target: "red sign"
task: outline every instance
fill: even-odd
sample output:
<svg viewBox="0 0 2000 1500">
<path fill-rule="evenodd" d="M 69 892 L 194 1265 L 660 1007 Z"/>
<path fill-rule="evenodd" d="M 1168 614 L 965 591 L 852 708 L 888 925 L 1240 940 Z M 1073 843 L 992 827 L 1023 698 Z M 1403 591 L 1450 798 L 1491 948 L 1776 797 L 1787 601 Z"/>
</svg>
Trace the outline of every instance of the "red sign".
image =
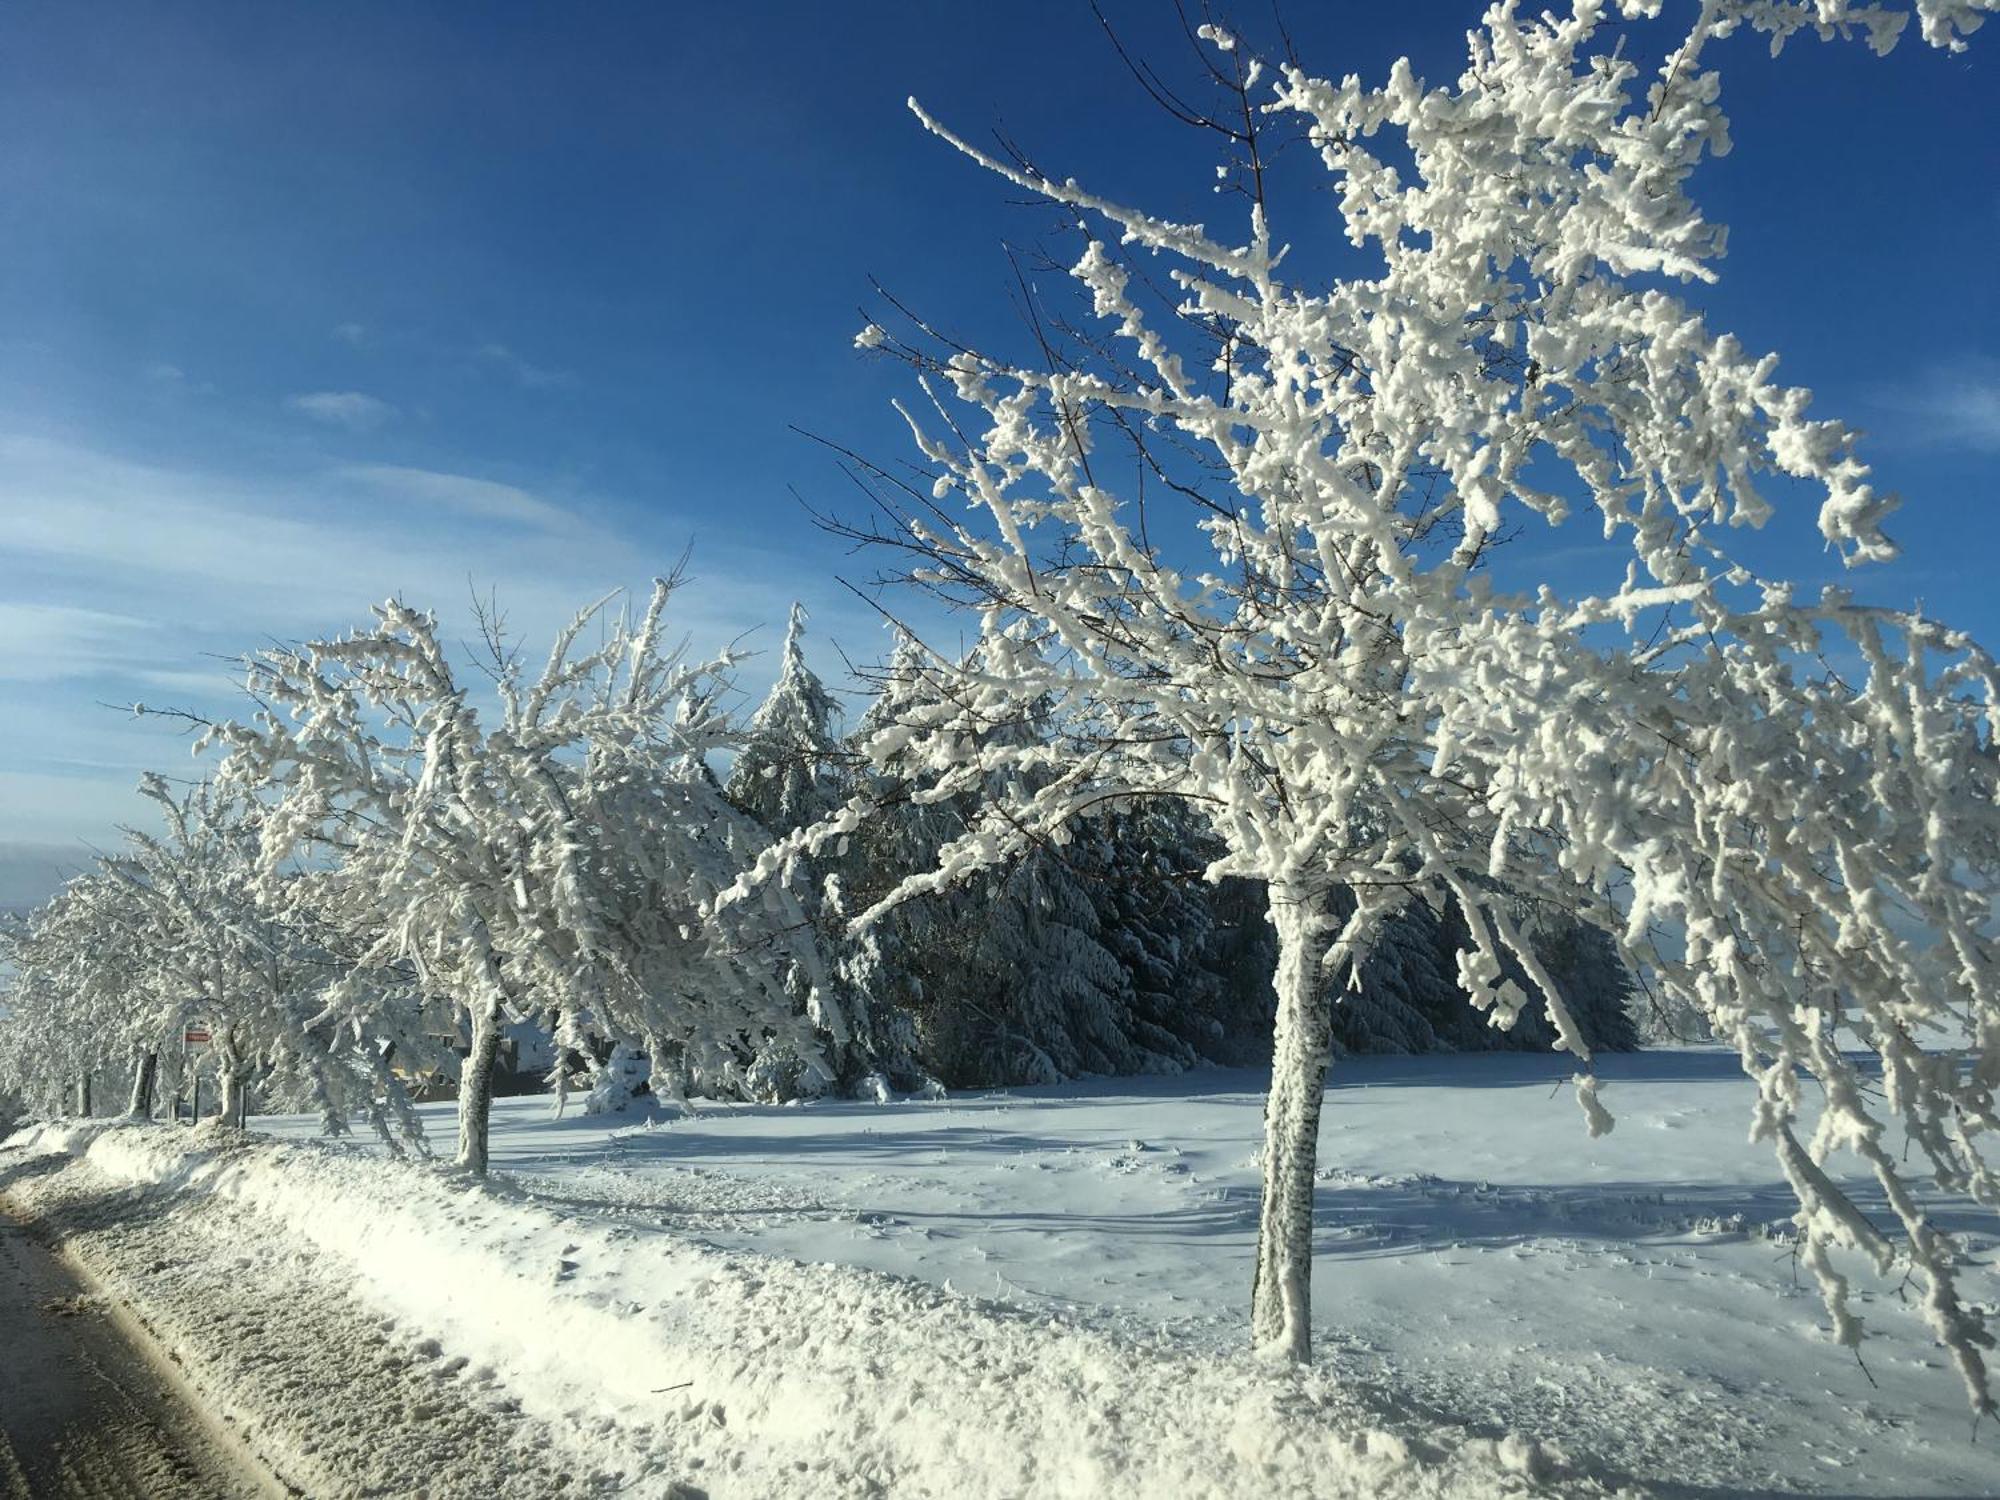
<svg viewBox="0 0 2000 1500">
<path fill-rule="evenodd" d="M 184 1033 L 184 1044 L 191 1046 L 207 1045 L 211 1039 L 211 1032 L 204 1027 L 189 1026 Z"/>
</svg>

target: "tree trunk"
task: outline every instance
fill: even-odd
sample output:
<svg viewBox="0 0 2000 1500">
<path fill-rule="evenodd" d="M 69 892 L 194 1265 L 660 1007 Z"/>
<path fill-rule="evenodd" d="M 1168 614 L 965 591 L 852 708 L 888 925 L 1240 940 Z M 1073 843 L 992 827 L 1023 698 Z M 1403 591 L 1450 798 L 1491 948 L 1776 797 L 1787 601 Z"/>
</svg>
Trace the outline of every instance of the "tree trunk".
<svg viewBox="0 0 2000 1500">
<path fill-rule="evenodd" d="M 218 1049 L 217 1067 L 220 1096 L 218 1123 L 224 1127 L 238 1124 L 243 1083 L 243 1072 L 233 1048 L 226 1044 Z"/>
<path fill-rule="evenodd" d="M 494 1067 L 502 1037 L 498 1014 L 490 1009 L 475 1017 L 470 1050 L 462 1065 L 458 1091 L 459 1166 L 481 1178 L 487 1173 L 490 1112 Z"/>
<path fill-rule="evenodd" d="M 1330 1046 L 1330 990 L 1320 970 L 1321 944 L 1327 926 L 1323 894 L 1272 886 L 1268 906 L 1279 944 L 1275 981 L 1277 1001 L 1272 1079 L 1267 1100 L 1260 1222 L 1252 1306 L 1252 1342 L 1258 1355 L 1301 1362 L 1310 1359 L 1310 1288 L 1317 1138 Z"/>
<path fill-rule="evenodd" d="M 130 1115 L 138 1119 L 149 1119 L 152 1114 L 158 1063 L 157 1053 L 149 1050 L 141 1055 L 136 1065 L 129 1107 Z"/>
</svg>

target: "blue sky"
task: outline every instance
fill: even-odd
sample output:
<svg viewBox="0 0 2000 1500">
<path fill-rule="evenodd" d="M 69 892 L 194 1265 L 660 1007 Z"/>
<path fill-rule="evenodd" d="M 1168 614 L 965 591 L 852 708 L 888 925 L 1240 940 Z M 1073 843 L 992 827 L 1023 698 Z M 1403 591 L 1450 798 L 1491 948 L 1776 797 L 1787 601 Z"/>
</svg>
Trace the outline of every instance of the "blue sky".
<svg viewBox="0 0 2000 1500">
<path fill-rule="evenodd" d="M 140 768 L 184 766 L 185 746 L 103 702 L 225 703 L 223 654 L 359 622 L 371 601 L 398 590 L 462 622 L 470 581 L 495 590 L 531 638 L 604 587 L 639 584 L 695 545 L 681 623 L 704 646 L 753 630 L 771 646 L 792 597 L 811 608 L 821 664 L 879 654 L 881 628 L 835 580 L 873 571 L 807 523 L 790 491 L 840 501 L 846 484 L 793 423 L 892 458 L 906 450 L 887 405 L 900 377 L 849 348 L 873 277 L 980 339 L 1018 340 L 1001 241 L 1034 239 L 1046 225 L 909 119 L 910 92 L 971 133 L 1000 124 L 1047 165 L 1162 212 L 1216 217 L 1208 147 L 1151 112 L 1081 3 L 659 6 L 12 3 L 0 12 L 0 904 L 36 896 L 83 844 L 108 842 Z M 1816 409 L 1863 426 L 1883 480 L 1909 498 L 1897 529 L 1907 560 L 1854 581 L 1883 602 L 1926 606 L 2000 641 L 1991 478 L 2000 456 L 2000 369 L 1993 247 L 2000 230 L 2000 130 L 1991 33 L 1954 58 L 1908 43 L 1884 64 L 1857 47 L 1796 43 L 1775 63 L 1745 40 L 1722 51 L 1738 149 L 1708 169 L 1696 197 L 1733 231 L 1724 281 L 1700 302 L 1819 395 Z M 1433 79 L 1455 76 L 1475 4 L 1290 5 L 1292 36 L 1309 66 L 1378 76 L 1404 51 Z M 1107 7 L 1135 48 L 1174 62 L 1171 9 L 1149 1 Z M 1832 575 L 1804 531 L 1779 529 L 1796 576 Z"/>
</svg>

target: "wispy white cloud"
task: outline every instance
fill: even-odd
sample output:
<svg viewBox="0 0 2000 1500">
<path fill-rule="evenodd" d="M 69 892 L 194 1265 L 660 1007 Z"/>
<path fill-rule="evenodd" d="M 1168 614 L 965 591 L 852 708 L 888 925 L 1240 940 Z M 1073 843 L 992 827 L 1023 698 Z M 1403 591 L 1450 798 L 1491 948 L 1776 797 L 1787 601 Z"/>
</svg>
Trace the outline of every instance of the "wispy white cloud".
<svg viewBox="0 0 2000 1500">
<path fill-rule="evenodd" d="M 452 511 L 468 517 L 558 530 L 574 524 L 575 516 L 519 487 L 476 477 L 410 467 L 374 464 L 349 466 L 339 472 L 388 497 Z"/>
<path fill-rule="evenodd" d="M 284 403 L 287 408 L 320 422 L 359 432 L 370 431 L 380 427 L 397 415 L 396 407 L 378 398 L 358 391 L 324 391 L 294 395 L 286 398 Z"/>
<path fill-rule="evenodd" d="M 79 580 L 55 602 L 86 609 L 116 598 L 119 613 L 147 620 L 162 633 L 207 637 L 226 632 L 237 650 L 269 632 L 292 636 L 358 622 L 369 604 L 393 593 L 445 608 L 466 597 L 469 576 L 540 604 L 596 590 L 629 565 L 630 552 L 578 522 L 559 528 L 562 512 L 522 490 L 468 476 L 374 465 L 256 476 L 151 465 L 45 438 L 0 436 L 0 562 L 15 561 L 16 577 L 60 571 Z M 521 546 L 524 520 L 542 532 L 532 549 Z"/>
<path fill-rule="evenodd" d="M 231 658 L 275 640 L 296 641 L 365 624 L 371 604 L 393 595 L 439 612 L 451 640 L 472 637 L 472 593 L 495 595 L 511 629 L 533 655 L 582 604 L 623 586 L 641 595 L 652 575 L 670 569 L 701 519 L 697 512 L 620 512 L 477 476 L 389 465 L 333 465 L 257 473 L 141 462 L 85 444 L 0 432 L 0 574 L 10 585 L 0 616 L 0 864 L 18 843 L 113 842 L 118 822 L 143 816 L 131 792 L 141 766 L 193 772 L 180 725 L 104 706 L 164 702 L 215 714 L 241 710 Z M 753 702 L 769 681 L 777 630 L 794 596 L 813 605 L 815 653 L 831 682 L 842 678 L 835 642 L 870 660 L 883 632 L 803 555 L 719 539 L 698 544 L 690 580 L 672 606 L 670 628 L 702 653 L 741 638 L 766 654 L 744 667 L 742 702 Z"/>
<path fill-rule="evenodd" d="M 514 625 L 528 640 L 552 632 L 580 604 L 620 585 L 643 591 L 652 576 L 671 567 L 698 527 L 698 514 L 653 511 L 617 524 L 518 486 L 464 474 L 388 465 L 352 465 L 274 474 L 246 474 L 149 464 L 47 437 L 0 434 L 0 575 L 37 584 L 14 592 L 15 612 L 0 618 L 0 641 L 55 640 L 72 667 L 118 659 L 136 680 L 161 672 L 208 673 L 206 653 L 234 654 L 271 638 L 297 639 L 362 623 L 370 604 L 393 594 L 453 616 L 463 616 L 473 588 L 495 590 Z M 813 600 L 819 642 L 841 639 L 865 655 L 878 633 L 873 618 L 805 562 L 761 546 L 736 546 L 698 540 L 690 581 L 676 601 L 673 622 L 703 649 L 781 621 L 795 596 Z"/>
<path fill-rule="evenodd" d="M 359 322 L 345 321 L 334 326 L 330 336 L 337 342 L 356 348 L 364 347 L 371 342 L 371 333 L 367 326 Z"/>
<path fill-rule="evenodd" d="M 1927 446 L 1987 453 L 2000 452 L 2000 360 L 1986 355 L 1970 355 L 1933 364 L 1908 382 L 1880 393 L 1879 402 L 1897 415 L 1898 435 Z"/>
<path fill-rule="evenodd" d="M 574 387 L 579 381 L 572 372 L 543 367 L 530 362 L 503 344 L 489 342 L 477 351 L 477 359 L 508 375 L 524 388 L 540 390 Z"/>
<path fill-rule="evenodd" d="M 193 379 L 182 367 L 170 362 L 158 361 L 145 366 L 140 374 L 148 385 L 161 392 L 171 394 L 189 393 L 201 395 L 213 394 L 215 388 L 211 382 Z"/>
<path fill-rule="evenodd" d="M 131 616 L 62 604 L 0 600 L 0 682 L 46 682 L 124 668 L 150 653 L 153 631 L 146 621 Z"/>
<path fill-rule="evenodd" d="M 206 668 L 169 668 L 153 667 L 137 669 L 135 679 L 149 689 L 159 689 L 176 695 L 206 700 L 223 691 L 232 691 L 242 685 L 246 671 L 239 658 L 217 656 Z"/>
</svg>

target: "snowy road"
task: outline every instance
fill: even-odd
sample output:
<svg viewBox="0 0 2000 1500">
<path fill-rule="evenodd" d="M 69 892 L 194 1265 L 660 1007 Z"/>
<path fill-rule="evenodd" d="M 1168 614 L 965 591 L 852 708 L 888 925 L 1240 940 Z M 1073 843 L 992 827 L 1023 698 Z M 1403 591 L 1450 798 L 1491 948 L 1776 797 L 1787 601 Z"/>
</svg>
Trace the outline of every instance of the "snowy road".
<svg viewBox="0 0 2000 1500">
<path fill-rule="evenodd" d="M 421 1493 L 433 1500 L 536 1500 L 601 1491 L 587 1467 L 553 1474 L 543 1463 L 550 1437 L 459 1360 L 358 1304 L 309 1250 L 221 1203 L 168 1215 L 82 1165 L 60 1173 L 55 1158 L 20 1160 L 0 1146 L 0 1189 L 15 1217 L 63 1240 L 66 1259 L 56 1262 L 17 1226 L 7 1229 L 0 1280 L 0 1422 L 20 1450 L 32 1484 L 0 1473 L 0 1499 L 187 1500 L 269 1494 L 342 1500 Z M 84 1291 L 66 1268 L 71 1262 L 143 1317 L 150 1346 L 165 1350 L 232 1452 L 247 1450 L 277 1481 L 267 1490 L 145 1457 L 148 1428 L 171 1439 L 190 1427 L 174 1404 L 147 1403 L 157 1386 L 115 1329 L 94 1315 L 62 1317 Z M 57 1427 L 95 1424 L 96 1434 L 119 1433 L 114 1451 L 73 1462 L 75 1478 L 41 1460 Z M 78 1386 L 74 1408 L 63 1407 L 63 1380 Z M 40 1353 L 16 1354 L 31 1336 L 43 1341 Z"/>
<path fill-rule="evenodd" d="M 59 1500 L 206 1500 L 210 1497 L 248 1497 L 276 1493 L 237 1461 L 110 1311 L 79 1282 L 72 1270 L 0 1209 L 0 1369 L 0 1498 L 43 1497 Z"/>
</svg>

